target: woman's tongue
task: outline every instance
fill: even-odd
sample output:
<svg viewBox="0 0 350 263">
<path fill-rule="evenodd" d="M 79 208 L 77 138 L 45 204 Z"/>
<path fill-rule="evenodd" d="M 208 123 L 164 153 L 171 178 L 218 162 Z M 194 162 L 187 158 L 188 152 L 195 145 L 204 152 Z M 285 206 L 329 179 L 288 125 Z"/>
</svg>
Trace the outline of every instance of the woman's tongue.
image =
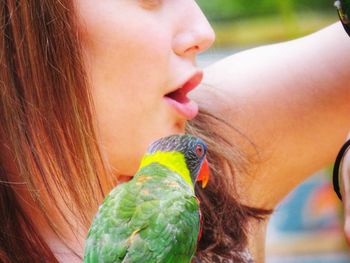
<svg viewBox="0 0 350 263">
<path fill-rule="evenodd" d="M 198 105 L 187 97 L 188 91 L 185 89 L 179 89 L 166 95 L 165 97 L 168 101 L 170 105 L 175 108 L 178 112 L 188 120 L 190 120 L 194 118 L 198 113 Z"/>
</svg>

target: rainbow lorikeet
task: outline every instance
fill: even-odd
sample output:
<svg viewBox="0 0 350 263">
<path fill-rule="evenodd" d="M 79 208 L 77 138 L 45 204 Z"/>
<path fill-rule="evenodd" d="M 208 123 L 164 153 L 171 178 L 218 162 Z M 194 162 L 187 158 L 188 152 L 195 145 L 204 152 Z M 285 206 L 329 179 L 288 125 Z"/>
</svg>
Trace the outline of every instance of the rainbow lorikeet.
<svg viewBox="0 0 350 263">
<path fill-rule="evenodd" d="M 208 164 L 206 160 L 207 147 L 201 139 L 190 135 L 174 135 L 158 140 L 151 144 L 143 158 L 139 170 L 131 180 L 114 188 L 104 201 L 94 219 L 88 234 L 85 245 L 84 263 L 146 262 L 189 263 L 195 252 L 200 233 L 200 217 L 199 202 L 195 195 L 194 186 L 196 181 L 202 181 L 202 188 L 207 184 L 209 176 Z"/>
</svg>

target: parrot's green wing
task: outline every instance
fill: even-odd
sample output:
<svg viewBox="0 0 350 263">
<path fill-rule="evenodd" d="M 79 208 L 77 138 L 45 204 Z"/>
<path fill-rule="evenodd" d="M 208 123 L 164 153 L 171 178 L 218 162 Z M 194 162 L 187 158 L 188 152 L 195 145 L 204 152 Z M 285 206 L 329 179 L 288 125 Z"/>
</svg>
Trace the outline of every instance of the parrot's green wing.
<svg viewBox="0 0 350 263">
<path fill-rule="evenodd" d="M 84 263 L 140 262 L 167 262 L 188 263 L 195 252 L 199 229 L 199 206 L 193 192 L 187 184 L 179 175 L 158 164 L 152 164 L 145 167 L 137 174 L 133 180 L 114 189 L 105 200 L 94 220 L 89 232 L 85 247 Z"/>
</svg>

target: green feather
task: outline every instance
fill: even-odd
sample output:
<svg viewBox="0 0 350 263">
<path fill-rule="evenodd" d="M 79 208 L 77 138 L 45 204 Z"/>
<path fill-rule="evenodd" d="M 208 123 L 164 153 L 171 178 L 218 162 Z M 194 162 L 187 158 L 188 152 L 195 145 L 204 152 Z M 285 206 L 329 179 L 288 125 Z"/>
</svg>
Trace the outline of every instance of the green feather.
<svg viewBox="0 0 350 263">
<path fill-rule="evenodd" d="M 170 169 L 168 163 L 162 164 L 149 161 L 143 162 L 139 171 L 130 182 L 118 186 L 112 191 L 101 206 L 89 231 L 85 246 L 84 263 L 91 263 L 145 262 L 188 263 L 195 253 L 199 230 L 199 206 L 194 194 L 193 185 L 184 179 L 183 175 L 178 172 L 184 170 L 177 164 L 176 173 L 173 165 Z"/>
</svg>

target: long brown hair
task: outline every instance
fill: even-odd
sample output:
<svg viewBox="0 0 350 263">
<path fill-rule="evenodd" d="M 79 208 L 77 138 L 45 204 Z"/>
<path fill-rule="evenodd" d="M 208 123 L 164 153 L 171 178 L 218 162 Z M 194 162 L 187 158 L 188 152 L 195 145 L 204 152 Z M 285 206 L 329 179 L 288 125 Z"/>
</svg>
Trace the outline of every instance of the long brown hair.
<svg viewBox="0 0 350 263">
<path fill-rule="evenodd" d="M 20 196 L 21 189 L 25 188 L 57 235 L 64 239 L 58 228 L 49 220 L 54 216 L 48 212 L 44 196 L 49 196 L 51 205 L 55 206 L 58 213 L 73 229 L 72 215 L 75 215 L 83 227 L 88 227 L 92 216 L 89 212 L 92 206 L 98 206 L 107 190 L 111 188 L 113 183 L 108 180 L 95 133 L 94 110 L 86 74 L 83 63 L 79 38 L 72 0 L 2 0 L 0 4 L 0 147 L 0 262 L 58 262 L 53 253 L 21 205 Z M 203 111 L 192 125 L 189 131 L 206 139 L 210 148 L 210 160 L 216 183 L 210 183 L 205 191 L 198 191 L 201 201 L 201 207 L 204 217 L 203 235 L 198 247 L 197 258 L 210 263 L 213 255 L 244 261 L 240 253 L 246 247 L 246 231 L 244 223 L 249 217 L 260 218 L 266 211 L 246 207 L 240 204 L 232 193 L 234 186 L 231 176 L 225 175 L 223 167 L 238 159 L 240 154 L 231 155 L 234 148 L 222 139 L 219 134 L 214 133 L 210 122 L 218 119 Z M 238 170 L 231 167 L 232 175 Z M 40 192 L 38 186 L 45 186 Z M 216 147 L 219 141 L 222 147 Z M 69 215 L 64 213 L 68 209 Z"/>
<path fill-rule="evenodd" d="M 247 249 L 248 241 L 247 237 L 248 233 L 248 223 L 252 220 L 264 220 L 273 212 L 269 210 L 247 206 L 241 203 L 236 190 L 235 177 L 244 175 L 249 173 L 248 167 L 257 159 L 256 157 L 248 156 L 236 145 L 234 145 L 227 139 L 223 135 L 223 128 L 230 134 L 236 132 L 242 136 L 255 148 L 254 143 L 252 142 L 231 125 L 219 116 L 216 116 L 201 108 L 199 115 L 195 119 L 188 123 L 187 132 L 200 137 L 207 143 L 208 149 L 208 162 L 210 163 L 211 177 L 209 182 L 206 188 L 196 187 L 196 193 L 200 200 L 200 206 L 203 217 L 203 235 L 199 242 L 197 249 L 196 258 L 198 262 L 226 262 L 243 263 L 250 262 L 251 258 Z"/>
<path fill-rule="evenodd" d="M 86 225 L 90 222 L 91 216 L 88 212 L 93 204 L 97 206 L 103 197 L 103 187 L 98 179 L 105 171 L 94 131 L 91 97 L 82 63 L 81 51 L 72 0 L 5 0 L 0 2 L 0 117 L 1 166 L 0 193 L 0 261 L 21 262 L 55 262 L 54 256 L 21 207 L 19 200 L 19 188 L 25 186 L 30 192 L 32 198 L 50 223 L 50 215 L 43 200 L 43 194 L 51 198 L 50 205 L 54 205 L 59 213 L 67 223 L 74 224 L 69 217 L 59 211 L 65 210 L 78 217 L 79 221 Z M 17 175 L 16 183 L 4 159 L 11 160 Z M 52 192 L 61 194 L 63 201 L 59 202 Z M 60 234 L 53 224 L 54 230 Z M 44 188 L 38 191 L 43 184 Z"/>
</svg>

